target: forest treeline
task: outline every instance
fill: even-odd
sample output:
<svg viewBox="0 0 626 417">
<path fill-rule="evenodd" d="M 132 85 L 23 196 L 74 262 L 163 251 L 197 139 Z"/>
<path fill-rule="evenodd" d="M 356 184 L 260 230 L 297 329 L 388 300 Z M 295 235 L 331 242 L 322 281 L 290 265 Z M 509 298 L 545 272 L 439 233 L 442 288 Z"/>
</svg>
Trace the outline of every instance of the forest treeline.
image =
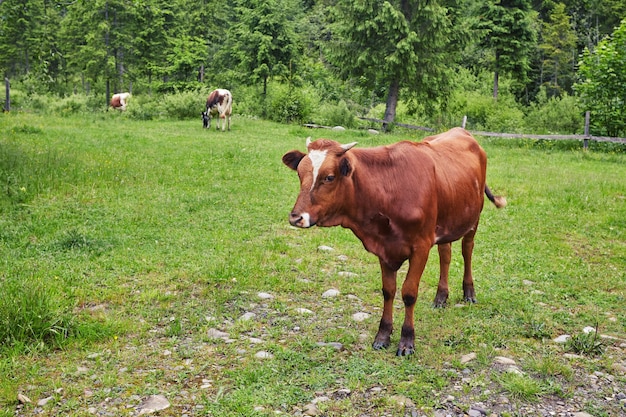
<svg viewBox="0 0 626 417">
<path fill-rule="evenodd" d="M 389 0 L 233 0 L 228 2 L 209 0 L 0 0 L 0 67 L 6 79 L 26 97 L 85 95 L 93 107 L 101 106 L 113 92 L 132 91 L 133 96 L 160 97 L 173 93 L 182 94 L 218 87 L 233 89 L 240 111 L 287 120 L 310 121 L 313 106 L 328 105 L 327 114 L 372 113 L 390 123 L 409 116 L 432 123 L 444 124 L 463 113 L 485 128 L 489 118 L 511 120 L 511 124 L 535 112 L 535 117 L 544 117 L 549 103 L 556 119 L 579 119 L 583 110 L 591 110 L 594 132 L 615 136 L 626 133 L 625 111 L 626 89 L 626 20 L 626 3 L 622 0 Z M 581 122 L 574 122 L 560 129 L 570 133 L 580 129 Z"/>
</svg>

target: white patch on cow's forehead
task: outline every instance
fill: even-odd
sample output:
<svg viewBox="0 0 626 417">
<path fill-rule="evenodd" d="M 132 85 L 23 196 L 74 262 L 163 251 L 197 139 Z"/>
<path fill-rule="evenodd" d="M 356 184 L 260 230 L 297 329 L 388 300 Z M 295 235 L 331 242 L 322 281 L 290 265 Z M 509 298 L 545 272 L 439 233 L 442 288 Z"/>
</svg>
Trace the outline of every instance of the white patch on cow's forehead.
<svg viewBox="0 0 626 417">
<path fill-rule="evenodd" d="M 308 155 L 312 163 L 313 169 L 313 181 L 311 186 L 311 190 L 312 190 L 316 182 L 317 177 L 319 172 L 319 170 L 325 159 L 327 155 L 327 150 L 322 151 L 318 150 L 310 151 Z"/>
</svg>

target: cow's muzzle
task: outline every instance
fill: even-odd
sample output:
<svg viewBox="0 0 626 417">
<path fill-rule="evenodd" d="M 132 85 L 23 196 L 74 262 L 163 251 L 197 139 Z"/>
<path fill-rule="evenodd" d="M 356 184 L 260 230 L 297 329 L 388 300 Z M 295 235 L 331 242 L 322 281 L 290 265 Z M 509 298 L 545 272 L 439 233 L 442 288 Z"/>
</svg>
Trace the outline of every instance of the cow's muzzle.
<svg viewBox="0 0 626 417">
<path fill-rule="evenodd" d="M 303 213 L 291 212 L 289 219 L 290 224 L 294 226 L 304 228 L 308 228 L 315 225 L 311 223 L 310 219 L 310 215 L 307 213 Z"/>
</svg>

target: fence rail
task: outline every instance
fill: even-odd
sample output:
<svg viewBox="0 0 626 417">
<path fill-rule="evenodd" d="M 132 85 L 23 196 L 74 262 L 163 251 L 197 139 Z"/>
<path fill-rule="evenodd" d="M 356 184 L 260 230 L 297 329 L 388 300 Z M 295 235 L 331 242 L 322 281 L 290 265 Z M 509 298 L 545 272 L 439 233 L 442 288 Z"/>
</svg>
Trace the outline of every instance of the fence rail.
<svg viewBox="0 0 626 417">
<path fill-rule="evenodd" d="M 589 128 L 590 112 L 588 111 L 585 116 L 585 134 L 581 135 L 556 135 L 504 133 L 483 131 L 470 131 L 473 135 L 482 136 L 508 138 L 531 139 L 560 140 L 582 140 L 584 148 L 588 148 L 588 141 L 591 140 L 601 142 L 609 142 L 626 144 L 626 138 L 616 137 L 596 136 L 589 134 Z M 434 129 L 426 127 L 399 123 L 394 123 L 395 126 L 399 126 L 407 128 L 432 132 Z M 388 123 L 383 120 L 371 118 L 359 117 L 359 119 L 383 124 Z M 465 128 L 467 120 L 466 116 L 463 117 L 462 127 Z"/>
</svg>

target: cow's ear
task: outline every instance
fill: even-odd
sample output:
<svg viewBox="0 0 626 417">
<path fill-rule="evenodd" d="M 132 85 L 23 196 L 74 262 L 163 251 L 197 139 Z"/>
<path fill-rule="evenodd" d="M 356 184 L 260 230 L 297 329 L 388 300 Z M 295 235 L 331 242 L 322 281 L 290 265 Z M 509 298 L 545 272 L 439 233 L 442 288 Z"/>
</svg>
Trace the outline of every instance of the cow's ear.
<svg viewBox="0 0 626 417">
<path fill-rule="evenodd" d="M 287 152 L 284 156 L 283 154 L 282 160 L 285 165 L 294 170 L 297 170 L 297 168 L 301 160 L 304 158 L 305 154 L 297 150 L 292 150 L 294 151 Z"/>
<path fill-rule="evenodd" d="M 348 159 L 346 158 L 342 158 L 339 163 L 339 171 L 342 176 L 347 176 L 351 173 L 352 169 L 351 165 Z"/>
</svg>

